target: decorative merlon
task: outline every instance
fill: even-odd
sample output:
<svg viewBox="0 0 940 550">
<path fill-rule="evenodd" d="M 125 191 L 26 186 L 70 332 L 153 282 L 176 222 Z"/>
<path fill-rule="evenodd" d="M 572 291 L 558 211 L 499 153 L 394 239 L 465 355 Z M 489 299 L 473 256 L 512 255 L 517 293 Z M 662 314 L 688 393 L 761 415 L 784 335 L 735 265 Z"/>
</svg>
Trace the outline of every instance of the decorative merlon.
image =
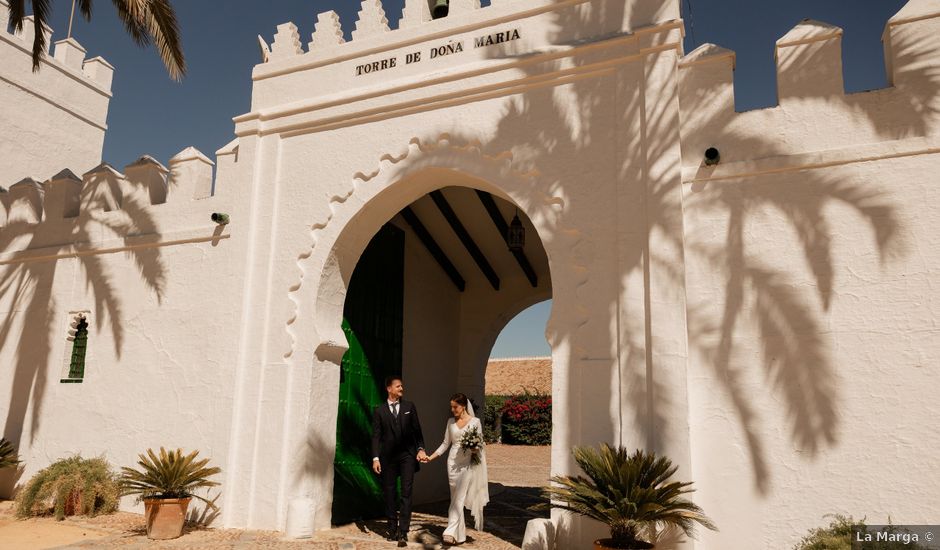
<svg viewBox="0 0 940 550">
<path fill-rule="evenodd" d="M 170 184 L 180 189 L 184 185 L 192 190 L 192 199 L 204 199 L 213 195 L 213 169 L 214 163 L 196 148 L 189 146 L 169 160 L 170 172 Z"/>
<path fill-rule="evenodd" d="M 39 223 L 42 219 L 45 189 L 43 185 L 28 176 L 13 185 L 9 189 L 9 202 L 8 223 Z"/>
<path fill-rule="evenodd" d="M 887 26 L 891 26 L 940 16 L 940 0 L 910 0 L 892 17 L 887 21 Z"/>
<path fill-rule="evenodd" d="M 74 70 L 81 71 L 87 51 L 81 44 L 73 38 L 67 38 L 55 42 L 53 57 L 64 65 Z"/>
<path fill-rule="evenodd" d="M 735 67 L 736 59 L 736 55 L 734 51 L 725 48 L 711 43 L 705 43 L 700 46 L 682 58 L 679 63 L 679 68 L 684 68 L 701 63 L 705 63 L 717 61 L 729 58 L 733 69 Z"/>
<path fill-rule="evenodd" d="M 299 55 L 303 54 L 298 28 L 292 23 L 285 23 L 278 26 L 271 49 L 270 58 L 277 59 Z"/>
<path fill-rule="evenodd" d="M 114 67 L 103 58 L 99 56 L 83 62 L 82 71 L 85 76 L 95 81 L 106 89 L 110 90 L 114 71 Z"/>
<path fill-rule="evenodd" d="M 145 167 L 154 167 L 159 171 L 163 173 L 168 173 L 169 169 L 151 156 L 147 155 L 143 155 L 136 160 L 125 167 L 125 173 L 133 169 Z"/>
<path fill-rule="evenodd" d="M 328 49 L 339 45 L 345 42 L 339 16 L 335 11 L 326 11 L 318 14 L 316 23 L 308 47 L 308 51 Z"/>
<path fill-rule="evenodd" d="M 53 220 L 63 218 L 74 218 L 78 216 L 80 211 L 80 195 L 83 181 L 69 169 L 64 169 L 51 178 L 47 185 L 47 191 L 45 199 L 44 210 L 46 219 Z"/>
<path fill-rule="evenodd" d="M 402 18 L 399 24 L 399 28 L 409 28 L 416 27 L 431 20 L 430 6 L 427 0 L 405 0 L 405 4 L 403 9 Z"/>
<path fill-rule="evenodd" d="M 0 0 L 0 32 L 6 32 L 9 25 L 9 4 L 4 0 Z"/>
<path fill-rule="evenodd" d="M 842 36 L 843 32 L 841 28 L 830 24 L 810 19 L 804 19 L 782 37 L 776 41 L 776 47 L 779 48 L 826 40 Z"/>
<path fill-rule="evenodd" d="M 450 0 L 449 7 L 448 17 L 457 16 L 461 14 L 482 8 L 480 0 Z"/>
<path fill-rule="evenodd" d="M 200 151 L 193 146 L 189 146 L 172 157 L 169 162 L 170 167 L 179 163 L 193 160 L 197 160 L 214 167 L 215 163 Z"/>
<path fill-rule="evenodd" d="M 127 183 L 127 199 L 140 206 L 162 204 L 166 202 L 168 193 L 168 183 L 167 178 L 169 170 L 152 157 L 145 155 L 134 162 L 126 166 L 125 171 Z"/>
<path fill-rule="evenodd" d="M 381 0 L 363 0 L 359 14 L 359 18 L 356 23 L 356 27 L 352 34 L 353 39 L 359 39 L 378 34 L 381 34 L 389 31 L 388 21 Z"/>
</svg>

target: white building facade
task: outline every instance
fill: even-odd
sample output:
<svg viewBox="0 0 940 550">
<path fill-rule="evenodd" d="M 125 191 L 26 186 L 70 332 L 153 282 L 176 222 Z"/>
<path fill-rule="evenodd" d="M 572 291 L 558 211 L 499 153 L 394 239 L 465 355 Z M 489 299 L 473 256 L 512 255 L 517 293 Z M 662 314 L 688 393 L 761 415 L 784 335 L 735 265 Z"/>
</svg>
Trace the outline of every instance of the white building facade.
<svg viewBox="0 0 940 550">
<path fill-rule="evenodd" d="M 2 129 L 3 210 L 0 219 L 0 419 L 26 464 L 20 481 L 57 458 L 76 452 L 126 465 L 148 446 L 198 449 L 223 470 L 221 523 L 230 527 L 285 529 L 289 509 L 309 500 L 318 529 L 334 520 L 340 440 L 356 428 L 356 403 L 343 388 L 363 372 L 348 364 L 355 333 L 373 372 L 401 372 L 431 442 L 443 431 L 447 398 L 459 390 L 482 401 L 485 365 L 497 333 L 517 313 L 540 300 L 554 299 L 546 334 L 552 349 L 553 474 L 575 473 L 570 447 L 605 442 L 664 453 L 697 488 L 694 499 L 721 528 L 681 547 L 711 549 L 789 548 L 830 512 L 904 523 L 935 522 L 940 481 L 936 464 L 940 347 L 939 190 L 934 179 L 940 170 L 940 1 L 912 0 L 886 24 L 884 41 L 890 88 L 846 95 L 842 85 L 840 28 L 805 20 L 777 42 L 779 106 L 737 114 L 733 98 L 734 52 L 708 44 L 684 54 L 678 1 L 574 0 L 451 0 L 449 16 L 432 21 L 428 0 L 408 0 L 398 29 L 390 30 L 379 0 L 364 0 L 351 42 L 345 42 L 335 13 L 320 14 L 306 49 L 294 24 L 280 25 L 253 73 L 252 111 L 235 118 L 235 139 L 210 158 L 189 147 L 163 165 L 147 156 L 121 170 L 99 163 L 111 74 L 104 60 L 86 60 L 78 43 L 62 41 L 38 75 L 29 72 L 24 38 L 1 34 L 3 99 L 14 97 L 31 116 Z M 594 523 L 555 513 L 561 548 L 579 548 L 606 531 Z M 422 470 L 416 481 L 419 500 L 447 498 L 444 471 L 437 465 Z M 18 137 L 36 117 L 37 138 L 71 140 L 54 148 L 18 150 Z M 509 252 L 504 231 L 517 213 L 526 232 L 525 247 Z M 56 96 L 36 79 L 58 79 L 79 91 Z M 85 346 L 81 373 L 74 368 L 78 340 Z M 355 318 L 380 320 L 361 330 Z"/>
</svg>

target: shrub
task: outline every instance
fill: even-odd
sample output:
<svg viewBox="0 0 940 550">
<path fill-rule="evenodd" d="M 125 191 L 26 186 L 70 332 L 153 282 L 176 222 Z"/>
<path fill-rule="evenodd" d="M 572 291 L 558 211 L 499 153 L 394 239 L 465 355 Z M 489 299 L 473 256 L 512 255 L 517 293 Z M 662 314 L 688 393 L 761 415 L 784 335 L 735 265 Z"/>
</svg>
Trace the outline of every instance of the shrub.
<svg viewBox="0 0 940 550">
<path fill-rule="evenodd" d="M 17 495 L 15 503 L 15 515 L 20 518 L 52 514 L 59 520 L 63 520 L 66 515 L 81 514 L 89 516 L 110 513 L 116 510 L 120 494 L 120 486 L 116 476 L 104 458 L 85 459 L 77 455 L 73 457 L 62 459 L 41 470 L 31 478 L 23 490 Z"/>
<path fill-rule="evenodd" d="M 794 550 L 852 550 L 853 527 L 867 528 L 864 520 L 855 521 L 851 516 L 847 517 L 840 515 L 826 515 L 832 519 L 828 527 L 811 529 L 808 535 L 803 538 L 794 548 Z M 901 541 L 878 541 L 876 546 L 872 543 L 862 543 L 857 547 L 864 550 L 876 548 L 880 550 L 925 550 L 923 546 L 913 542 L 905 543 Z M 887 532 L 902 533 L 900 529 L 893 527 L 888 527 Z"/>
<path fill-rule="evenodd" d="M 20 462 L 18 458 L 17 452 L 13 444 L 4 438 L 0 438 L 0 470 L 17 466 Z"/>
<path fill-rule="evenodd" d="M 507 397 L 503 396 L 494 396 L 486 395 L 485 399 L 483 423 L 484 439 L 485 443 L 496 443 L 501 441 L 502 436 L 501 432 L 502 428 L 502 409 Z"/>
<path fill-rule="evenodd" d="M 527 393 L 521 395 L 511 396 L 506 399 L 502 408 L 502 442 L 511 444 L 532 445 L 551 445 L 552 422 L 551 417 L 551 409 L 552 401 L 550 396 Z"/>
</svg>

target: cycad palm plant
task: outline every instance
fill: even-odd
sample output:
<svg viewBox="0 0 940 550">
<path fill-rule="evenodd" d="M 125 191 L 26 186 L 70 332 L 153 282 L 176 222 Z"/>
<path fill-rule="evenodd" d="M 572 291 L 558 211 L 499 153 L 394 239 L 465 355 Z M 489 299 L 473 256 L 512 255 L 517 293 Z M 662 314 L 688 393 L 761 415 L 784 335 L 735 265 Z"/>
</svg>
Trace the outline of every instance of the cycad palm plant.
<svg viewBox="0 0 940 550">
<path fill-rule="evenodd" d="M 18 458 L 17 452 L 13 444 L 4 438 L 0 438 L 0 470 L 17 466 L 20 462 Z"/>
<path fill-rule="evenodd" d="M 604 443 L 599 450 L 589 447 L 576 447 L 573 452 L 576 461 L 587 476 L 555 476 L 551 479 L 556 485 L 546 489 L 547 496 L 560 503 L 557 507 L 595 519 L 609 526 L 612 539 L 604 545 L 625 549 L 652 548 L 652 544 L 640 538 L 644 534 L 655 528 L 678 527 L 688 536 L 692 536 L 695 522 L 711 530 L 717 529 L 698 506 L 683 496 L 694 491 L 691 482 L 669 481 L 677 469 L 669 459 L 639 450 L 631 454 L 624 447 L 614 448 Z"/>
<path fill-rule="evenodd" d="M 140 499 L 168 499 L 194 497 L 214 508 L 214 504 L 205 498 L 194 493 L 197 489 L 215 487 L 220 484 L 207 478 L 220 473 L 221 469 L 217 467 L 207 467 L 209 459 L 197 460 L 198 450 L 184 456 L 181 448 L 169 452 L 161 446 L 159 456 L 151 449 L 139 455 L 138 465 L 140 469 L 122 467 L 122 492 L 126 495 L 138 495 Z"/>
</svg>

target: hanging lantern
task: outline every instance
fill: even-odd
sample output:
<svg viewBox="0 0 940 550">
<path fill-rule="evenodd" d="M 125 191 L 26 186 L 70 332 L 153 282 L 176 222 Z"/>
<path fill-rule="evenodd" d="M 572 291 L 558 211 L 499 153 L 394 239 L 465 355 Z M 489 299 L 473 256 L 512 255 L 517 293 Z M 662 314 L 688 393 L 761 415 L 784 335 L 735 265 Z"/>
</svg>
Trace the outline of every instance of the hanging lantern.
<svg viewBox="0 0 940 550">
<path fill-rule="evenodd" d="M 508 233 L 506 239 L 510 251 L 521 251 L 524 249 L 525 241 L 525 229 L 517 213 L 512 220 L 508 229 Z"/>
</svg>

